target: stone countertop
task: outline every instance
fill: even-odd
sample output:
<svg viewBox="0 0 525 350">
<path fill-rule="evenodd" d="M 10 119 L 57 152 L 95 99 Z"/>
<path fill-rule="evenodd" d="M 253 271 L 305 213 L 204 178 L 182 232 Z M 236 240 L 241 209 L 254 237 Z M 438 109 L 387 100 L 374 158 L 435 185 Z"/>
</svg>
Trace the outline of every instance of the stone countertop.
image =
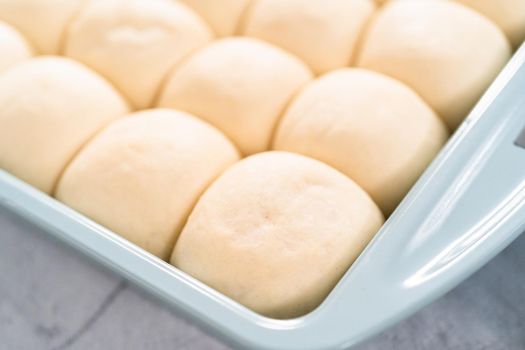
<svg viewBox="0 0 525 350">
<path fill-rule="evenodd" d="M 156 300 L 72 249 L 48 237 L 46 233 L 0 208 L 0 350 L 124 349 L 128 350 L 141 349 L 203 349 L 216 350 L 229 348 L 184 319 Z M 484 268 L 452 292 L 405 321 L 379 336 L 358 347 L 357 350 L 434 350 L 525 350 L 525 234 Z"/>
</svg>

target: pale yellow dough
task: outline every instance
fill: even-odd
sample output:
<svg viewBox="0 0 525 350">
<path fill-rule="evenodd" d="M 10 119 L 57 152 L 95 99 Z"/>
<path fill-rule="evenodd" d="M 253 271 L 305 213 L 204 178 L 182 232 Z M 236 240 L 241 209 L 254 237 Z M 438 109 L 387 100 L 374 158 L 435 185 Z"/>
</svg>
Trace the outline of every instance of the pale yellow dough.
<svg viewBox="0 0 525 350">
<path fill-rule="evenodd" d="M 318 74 L 350 65 L 360 37 L 361 32 L 374 11 L 375 5 L 373 0 L 259 0 L 254 3 L 247 18 L 244 34 L 264 40 L 281 47 L 296 55 L 303 60 Z"/>
<path fill-rule="evenodd" d="M 458 126 L 508 60 L 511 53 L 510 46 L 502 31 L 487 18 L 468 8 L 453 2 L 440 0 L 404 0 L 390 2 L 378 12 L 369 28 L 363 44 L 358 65 L 387 74 L 402 81 L 411 87 L 429 103 L 452 129 Z"/>
<path fill-rule="evenodd" d="M 383 223 L 383 218 L 378 208 L 364 191 L 342 174 L 321 162 L 302 156 L 284 152 L 266 152 L 249 157 L 236 164 L 211 185 L 198 202 L 177 242 L 171 260 L 174 265 L 215 289 L 257 312 L 271 317 L 290 318 L 302 315 L 312 310 L 324 299 Z"/>
<path fill-rule="evenodd" d="M 19 30 L 29 41 L 36 49 L 40 54 L 56 54 L 60 53 L 63 42 L 65 31 L 73 17 L 79 12 L 86 0 L 2 0 L 0 3 L 0 19 L 10 24 Z"/>
<path fill-rule="evenodd" d="M 242 17 L 252 0 L 180 0 L 190 7 L 203 17 L 219 37 L 234 35 L 241 22 Z"/>
<path fill-rule="evenodd" d="M 0 21 L 0 72 L 1 72 L 15 64 L 27 59 L 33 55 L 32 49 L 29 44 L 23 36 L 11 26 Z"/>
<path fill-rule="evenodd" d="M 515 48 L 518 47 L 525 39 L 525 0 L 456 0 L 478 11 L 486 16 L 496 23 L 505 33 Z"/>
<path fill-rule="evenodd" d="M 447 130 L 443 123 L 418 95 L 401 83 L 381 74 L 361 69 L 352 69 L 348 68 L 332 72 L 309 84 L 291 104 L 278 128 L 274 144 L 274 149 L 297 152 L 318 159 L 336 168 L 354 180 L 369 193 L 386 215 L 390 214 L 434 157 L 447 139 Z"/>
<path fill-rule="evenodd" d="M 128 99 L 136 109 L 142 109 L 150 106 L 165 76 L 175 65 L 192 52 L 210 41 L 212 37 L 211 31 L 200 17 L 184 5 L 172 0 L 92 0 L 71 25 L 66 42 L 65 54 L 86 64 L 110 80 Z"/>
<path fill-rule="evenodd" d="M 159 106 L 175 108 L 189 112 L 209 122 L 221 130 L 237 144 L 243 154 L 247 155 L 267 150 L 275 124 L 288 102 L 297 91 L 311 79 L 311 73 L 305 65 L 293 56 L 280 49 L 255 39 L 243 38 L 230 38 L 217 41 L 198 52 L 176 70 L 169 79 L 160 99 Z"/>
<path fill-rule="evenodd" d="M 185 220 L 198 197 L 208 184 L 228 166 L 238 160 L 238 153 L 232 144 L 216 129 L 192 116 L 177 111 L 160 109 L 138 112 L 113 123 L 103 131 L 83 149 L 66 170 L 57 187 L 56 198 L 162 259 L 167 259 Z"/>
<path fill-rule="evenodd" d="M 25 61 L 3 72 L 0 77 L 0 167 L 47 193 L 51 193 L 58 178 L 64 168 L 81 146 L 98 130 L 113 120 L 128 112 L 128 107 L 120 95 L 103 79 L 82 65 L 66 58 L 50 57 L 40 57 Z"/>
</svg>

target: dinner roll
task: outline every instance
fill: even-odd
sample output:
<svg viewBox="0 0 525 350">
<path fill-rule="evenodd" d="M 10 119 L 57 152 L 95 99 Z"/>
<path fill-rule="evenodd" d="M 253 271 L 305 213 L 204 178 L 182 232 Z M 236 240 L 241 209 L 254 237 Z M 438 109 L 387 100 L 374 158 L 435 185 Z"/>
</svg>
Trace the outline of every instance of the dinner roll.
<svg viewBox="0 0 525 350">
<path fill-rule="evenodd" d="M 442 122 L 417 94 L 401 83 L 391 78 L 366 70 L 349 68 L 332 72 L 309 84 L 291 104 L 278 128 L 274 143 L 274 149 L 296 152 L 318 159 L 336 168 L 351 178 L 367 191 L 387 216 L 391 213 L 443 145 L 447 138 L 447 130 Z"/>
<path fill-rule="evenodd" d="M 215 42 L 195 54 L 183 64 L 170 76 L 159 101 L 160 106 L 180 109 L 201 117 L 221 130 L 237 144 L 243 154 L 247 155 L 268 149 L 271 135 L 277 120 L 291 97 L 311 78 L 311 74 L 306 66 L 296 58 L 282 50 L 255 39 L 243 38 L 227 38 Z"/>
<path fill-rule="evenodd" d="M 0 20 L 7 22 L 16 28 L 26 37 L 39 53 L 46 54 L 58 54 L 61 50 L 65 30 L 71 20 L 80 10 L 86 0 L 4 0 L 0 2 Z"/>
<path fill-rule="evenodd" d="M 478 11 L 489 18 L 499 26 L 505 33 L 510 40 L 514 47 L 518 47 L 525 39 L 525 0 L 457 0 L 460 2 Z"/>
<path fill-rule="evenodd" d="M 56 198 L 162 259 L 167 259 L 184 222 L 194 203 L 206 186 L 228 166 L 238 160 L 238 153 L 232 144 L 218 131 L 209 125 L 187 114 L 171 110 L 150 110 L 136 113 L 113 123 L 87 144 L 66 170 L 57 187 Z"/>
<path fill-rule="evenodd" d="M 150 106 L 165 76 L 176 64 L 193 51 L 208 42 L 212 36 L 210 30 L 200 17 L 184 5 L 172 0 L 92 0 L 71 25 L 66 43 L 65 54 L 86 64 L 106 77 L 124 94 L 135 108 L 140 109 Z"/>
<path fill-rule="evenodd" d="M 245 11 L 252 0 L 182 0 L 182 2 L 188 5 L 205 19 L 218 36 L 229 36 L 235 34 L 238 26 Z"/>
<path fill-rule="evenodd" d="M 40 57 L 25 61 L 3 72 L 0 77 L 0 167 L 47 193 L 51 193 L 58 178 L 64 168 L 81 146 L 97 131 L 111 121 L 127 113 L 128 109 L 125 102 L 110 84 L 80 64 L 65 58 L 53 57 Z"/>
<path fill-rule="evenodd" d="M 430 104 L 452 129 L 458 126 L 509 58 L 511 52 L 509 44 L 501 30 L 489 20 L 476 12 L 454 2 L 438 0 L 406 0 L 391 2 L 380 10 L 370 27 L 363 43 L 358 64 L 363 67 L 378 71 L 396 78 L 410 86 Z"/>
<path fill-rule="evenodd" d="M 302 315 L 314 309 L 325 298 L 383 223 L 383 218 L 378 208 L 364 191 L 352 181 L 331 167 L 312 159 L 284 152 L 266 152 L 249 157 L 234 165 L 205 191 L 191 214 L 175 247 L 170 261 L 177 267 L 242 304 L 264 315 L 279 318 L 290 318 Z"/>
<path fill-rule="evenodd" d="M 245 34 L 265 40 L 293 53 L 306 62 L 315 73 L 320 74 L 341 67 L 348 66 L 351 62 L 362 30 L 375 8 L 374 0 L 258 0 L 254 4 L 246 21 Z"/>
<path fill-rule="evenodd" d="M 32 56 L 32 49 L 24 37 L 20 33 L 10 26 L 0 21 L 0 72 L 15 64 Z"/>
</svg>

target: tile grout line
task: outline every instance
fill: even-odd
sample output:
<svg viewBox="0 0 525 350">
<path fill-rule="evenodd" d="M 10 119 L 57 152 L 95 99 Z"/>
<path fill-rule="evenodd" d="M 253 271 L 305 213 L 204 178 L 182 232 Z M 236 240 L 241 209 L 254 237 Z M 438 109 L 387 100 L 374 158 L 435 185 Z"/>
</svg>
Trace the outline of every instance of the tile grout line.
<svg viewBox="0 0 525 350">
<path fill-rule="evenodd" d="M 53 348 L 52 350 L 62 350 L 66 349 L 75 343 L 84 333 L 90 329 L 92 325 L 96 323 L 105 312 L 109 306 L 113 303 L 121 292 L 126 288 L 127 284 L 126 280 L 121 280 L 117 285 L 103 300 L 95 311 L 86 321 L 82 326 L 61 344 Z"/>
</svg>

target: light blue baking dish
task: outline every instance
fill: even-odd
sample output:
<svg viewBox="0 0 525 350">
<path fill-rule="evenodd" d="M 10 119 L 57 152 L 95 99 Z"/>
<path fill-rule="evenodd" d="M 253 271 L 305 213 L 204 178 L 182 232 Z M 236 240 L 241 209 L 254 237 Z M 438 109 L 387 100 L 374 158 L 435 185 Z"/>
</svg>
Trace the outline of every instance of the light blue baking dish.
<svg viewBox="0 0 525 350">
<path fill-rule="evenodd" d="M 525 46 L 521 47 L 472 112 L 357 261 L 352 266 L 321 306 L 306 316 L 291 320 L 275 320 L 258 315 L 123 239 L 111 232 L 5 172 L 0 171 L 0 205 L 43 227 L 51 234 L 75 247 L 152 292 L 232 343 L 250 349 L 308 350 L 312 349 L 346 349 L 381 331 L 444 294 L 486 263 L 525 230 Z"/>
</svg>

